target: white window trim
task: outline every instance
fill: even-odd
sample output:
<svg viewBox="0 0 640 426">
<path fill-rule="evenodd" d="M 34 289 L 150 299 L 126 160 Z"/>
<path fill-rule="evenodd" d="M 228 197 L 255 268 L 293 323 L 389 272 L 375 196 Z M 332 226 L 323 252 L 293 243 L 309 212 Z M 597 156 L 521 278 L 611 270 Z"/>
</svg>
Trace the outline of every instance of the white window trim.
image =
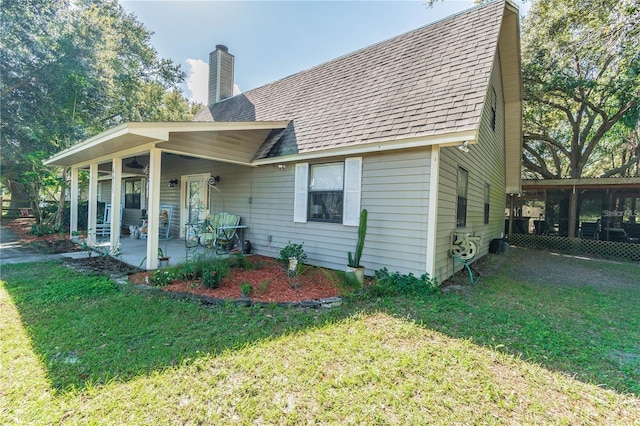
<svg viewBox="0 0 640 426">
<path fill-rule="evenodd" d="M 345 173 L 343 191 L 343 220 L 342 224 L 345 226 L 358 226 L 361 206 L 362 168 L 362 157 L 351 157 L 344 160 L 344 169 Z M 309 162 L 295 164 L 294 213 L 293 221 L 296 223 L 307 223 L 308 219 L 309 169 Z"/>
</svg>

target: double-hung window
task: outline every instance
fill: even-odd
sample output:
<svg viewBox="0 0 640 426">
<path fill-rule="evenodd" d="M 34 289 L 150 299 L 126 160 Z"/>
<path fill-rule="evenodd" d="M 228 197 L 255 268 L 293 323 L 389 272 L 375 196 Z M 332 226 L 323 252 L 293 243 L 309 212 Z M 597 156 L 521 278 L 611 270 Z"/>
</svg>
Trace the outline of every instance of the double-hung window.
<svg viewBox="0 0 640 426">
<path fill-rule="evenodd" d="M 344 186 L 344 162 L 310 165 L 309 188 L 309 197 L 308 220 L 313 221 L 321 221 L 341 223 L 343 214 Z"/>
<path fill-rule="evenodd" d="M 294 223 L 316 222 L 340 223 L 346 226 L 358 226 L 359 221 L 361 197 L 362 157 L 350 157 L 343 161 L 318 164 L 296 163 L 295 170 Z"/>
<path fill-rule="evenodd" d="M 467 203 L 468 197 L 468 171 L 461 167 L 458 168 L 457 185 L 457 198 L 456 221 L 456 225 L 458 228 L 466 226 Z"/>
<path fill-rule="evenodd" d="M 125 183 L 125 208 L 136 209 L 141 209 L 141 198 L 142 180 L 126 180 Z"/>
</svg>

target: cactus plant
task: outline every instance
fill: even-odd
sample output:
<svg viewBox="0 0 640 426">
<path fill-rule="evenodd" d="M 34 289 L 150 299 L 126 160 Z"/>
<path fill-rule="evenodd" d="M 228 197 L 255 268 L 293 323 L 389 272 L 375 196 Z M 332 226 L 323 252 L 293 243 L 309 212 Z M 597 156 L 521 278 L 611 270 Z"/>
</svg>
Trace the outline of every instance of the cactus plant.
<svg viewBox="0 0 640 426">
<path fill-rule="evenodd" d="M 366 209 L 363 209 L 360 214 L 360 218 L 358 230 L 358 238 L 355 251 L 355 254 L 349 251 L 348 254 L 348 266 L 350 267 L 357 268 L 361 267 L 360 264 L 367 228 L 367 219 L 368 213 Z"/>
</svg>

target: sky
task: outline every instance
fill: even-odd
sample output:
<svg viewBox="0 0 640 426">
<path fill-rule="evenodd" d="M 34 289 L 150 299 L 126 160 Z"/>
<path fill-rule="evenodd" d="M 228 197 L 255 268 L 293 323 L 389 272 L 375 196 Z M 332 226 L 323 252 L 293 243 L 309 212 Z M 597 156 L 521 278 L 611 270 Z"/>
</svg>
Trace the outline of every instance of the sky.
<svg viewBox="0 0 640 426">
<path fill-rule="evenodd" d="M 161 58 L 166 58 L 183 67 L 189 76 L 182 88 L 184 95 L 191 100 L 207 104 L 208 55 L 218 44 L 226 45 L 235 59 L 235 73 L 236 93 L 256 88 L 406 32 L 475 6 L 473 1 L 459 0 L 444 0 L 427 9 L 424 0 L 396 1 L 242 1 L 118 0 L 123 7 L 137 16 L 147 29 L 154 33 L 150 41 Z M 522 17 L 530 5 L 516 0 Z"/>
</svg>

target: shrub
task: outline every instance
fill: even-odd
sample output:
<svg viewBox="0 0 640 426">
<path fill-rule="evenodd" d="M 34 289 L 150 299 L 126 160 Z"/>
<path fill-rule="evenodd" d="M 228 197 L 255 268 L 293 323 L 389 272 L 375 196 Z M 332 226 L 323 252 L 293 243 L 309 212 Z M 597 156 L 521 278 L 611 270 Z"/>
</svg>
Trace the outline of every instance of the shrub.
<svg viewBox="0 0 640 426">
<path fill-rule="evenodd" d="M 36 236 L 42 236 L 54 234 L 59 233 L 59 229 L 54 226 L 50 224 L 41 223 L 33 224 L 29 233 Z"/>
<path fill-rule="evenodd" d="M 161 287 L 171 284 L 172 281 L 178 278 L 177 273 L 173 270 L 164 269 L 166 270 L 157 270 L 150 275 L 147 282 L 151 285 Z"/>
<path fill-rule="evenodd" d="M 202 276 L 202 282 L 205 287 L 210 288 L 218 288 L 222 280 L 226 275 L 230 269 L 228 261 L 224 259 L 214 259 L 213 261 L 205 265 L 203 269 Z"/>
<path fill-rule="evenodd" d="M 250 295 L 253 291 L 253 286 L 247 281 L 245 281 L 241 283 L 240 287 L 240 291 L 243 296 L 247 297 L 251 296 Z"/>
<path fill-rule="evenodd" d="M 289 244 L 283 248 L 280 252 L 280 260 L 287 269 L 289 267 L 289 258 L 296 258 L 298 263 L 299 264 L 303 264 L 307 258 L 307 255 L 304 251 L 302 244 L 294 244 L 289 241 Z"/>
<path fill-rule="evenodd" d="M 431 278 L 425 273 L 418 278 L 411 273 L 404 275 L 398 272 L 390 273 L 386 267 L 375 272 L 373 284 L 367 288 L 369 294 L 374 297 L 383 296 L 414 295 L 427 295 L 435 293 L 438 287 L 437 281 Z"/>
<path fill-rule="evenodd" d="M 262 279 L 258 284 L 258 291 L 261 293 L 267 293 L 271 285 L 271 280 L 269 279 Z"/>
</svg>

